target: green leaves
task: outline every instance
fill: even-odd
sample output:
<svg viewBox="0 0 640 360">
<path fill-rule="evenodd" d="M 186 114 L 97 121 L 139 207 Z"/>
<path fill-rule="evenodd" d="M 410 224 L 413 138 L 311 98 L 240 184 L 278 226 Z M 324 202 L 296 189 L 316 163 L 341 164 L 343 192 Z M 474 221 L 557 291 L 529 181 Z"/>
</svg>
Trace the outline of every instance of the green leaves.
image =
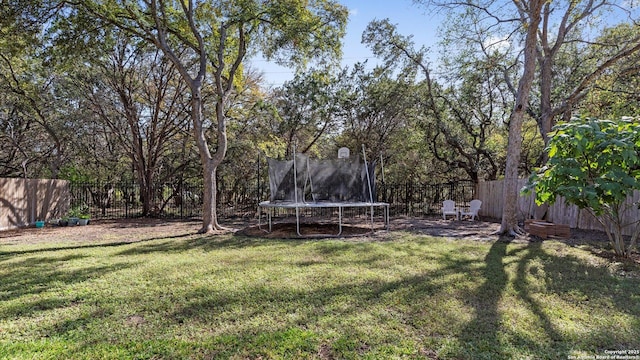
<svg viewBox="0 0 640 360">
<path fill-rule="evenodd" d="M 582 209 L 588 209 L 598 216 L 603 216 L 607 219 L 620 219 L 618 212 L 629 195 L 635 190 L 640 190 L 640 126 L 636 120 L 629 118 L 623 118 L 615 121 L 583 118 L 573 118 L 570 122 L 558 125 L 551 134 L 548 150 L 549 158 L 547 165 L 541 171 L 530 178 L 527 189 L 535 189 L 537 203 L 554 202 L 557 196 L 562 196 L 569 203 L 575 204 Z M 614 227 L 621 227 L 624 225 L 616 223 Z"/>
</svg>

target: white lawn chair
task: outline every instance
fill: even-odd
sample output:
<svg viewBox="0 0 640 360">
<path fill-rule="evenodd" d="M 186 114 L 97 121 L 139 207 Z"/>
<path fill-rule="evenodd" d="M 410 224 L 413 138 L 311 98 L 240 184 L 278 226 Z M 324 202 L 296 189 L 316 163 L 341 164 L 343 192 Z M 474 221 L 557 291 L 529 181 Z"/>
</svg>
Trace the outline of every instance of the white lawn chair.
<svg viewBox="0 0 640 360">
<path fill-rule="evenodd" d="M 459 218 L 459 213 L 458 209 L 455 205 L 455 202 L 452 200 L 445 200 L 444 202 L 443 200 L 443 205 L 442 209 L 443 219 L 446 220 L 446 216 L 449 215 L 454 215 L 458 220 Z"/>
<path fill-rule="evenodd" d="M 473 221 L 477 216 L 479 219 L 478 213 L 481 207 L 482 201 L 477 199 L 470 201 L 470 206 L 468 210 L 464 209 L 460 211 L 460 216 L 462 217 L 469 216 Z"/>
</svg>

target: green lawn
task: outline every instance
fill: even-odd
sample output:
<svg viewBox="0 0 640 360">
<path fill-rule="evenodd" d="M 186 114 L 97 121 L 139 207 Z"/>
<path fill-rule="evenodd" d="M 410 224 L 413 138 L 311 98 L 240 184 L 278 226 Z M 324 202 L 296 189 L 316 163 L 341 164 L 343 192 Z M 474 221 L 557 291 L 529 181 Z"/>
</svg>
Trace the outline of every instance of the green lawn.
<svg viewBox="0 0 640 360">
<path fill-rule="evenodd" d="M 17 359 L 353 359 L 420 358 L 462 359 L 566 359 L 570 356 L 604 355 L 606 349 L 640 350 L 640 272 L 635 266 L 618 264 L 596 256 L 587 247 L 572 247 L 559 242 L 509 243 L 456 240 L 393 232 L 380 241 L 346 240 L 264 240 L 231 235 L 158 239 L 129 244 L 115 243 L 0 245 L 0 358 Z"/>
</svg>

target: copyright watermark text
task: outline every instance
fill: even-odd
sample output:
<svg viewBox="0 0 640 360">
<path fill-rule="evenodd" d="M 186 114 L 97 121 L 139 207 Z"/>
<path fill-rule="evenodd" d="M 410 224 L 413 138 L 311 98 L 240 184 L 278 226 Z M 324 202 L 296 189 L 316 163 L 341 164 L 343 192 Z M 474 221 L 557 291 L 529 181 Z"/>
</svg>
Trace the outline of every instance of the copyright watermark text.
<svg viewBox="0 0 640 360">
<path fill-rule="evenodd" d="M 570 360 L 640 360 L 640 350 L 604 350 L 602 353 L 593 355 L 569 355 L 568 358 Z"/>
</svg>

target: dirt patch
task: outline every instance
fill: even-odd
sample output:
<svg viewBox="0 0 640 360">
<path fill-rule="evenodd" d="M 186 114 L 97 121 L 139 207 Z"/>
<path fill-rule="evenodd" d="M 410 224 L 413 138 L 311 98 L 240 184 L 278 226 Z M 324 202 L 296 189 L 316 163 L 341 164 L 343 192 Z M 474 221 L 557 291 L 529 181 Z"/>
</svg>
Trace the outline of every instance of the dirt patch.
<svg viewBox="0 0 640 360">
<path fill-rule="evenodd" d="M 439 217 L 437 218 L 397 218 L 392 221 L 392 230 L 402 230 L 435 236 L 442 236 L 456 238 L 462 238 L 480 241 L 497 241 L 497 240 L 518 242 L 543 241 L 540 238 L 526 234 L 515 239 L 508 237 L 503 237 L 496 234 L 500 227 L 500 223 L 496 221 L 445 220 Z M 601 246 L 608 243 L 607 235 L 603 232 L 590 230 L 572 229 L 570 238 L 553 238 L 571 245 L 596 245 Z"/>
<path fill-rule="evenodd" d="M 115 220 L 93 221 L 89 226 L 76 226 L 62 227 L 47 225 L 43 229 L 27 228 L 0 232 L 0 245 L 27 244 L 43 244 L 52 243 L 73 246 L 83 246 L 132 243 L 160 239 L 197 239 L 203 235 L 197 233 L 201 226 L 201 221 L 176 221 L 161 219 L 140 218 Z M 495 221 L 444 220 L 438 217 L 424 218 L 407 218 L 403 217 L 391 219 L 388 232 L 380 221 L 374 224 L 373 232 L 367 220 L 349 221 L 343 226 L 342 233 L 338 235 L 339 229 L 337 224 L 328 222 L 306 222 L 301 225 L 300 231 L 303 238 L 350 238 L 356 241 L 393 241 L 393 231 L 404 231 L 427 235 L 486 242 L 503 241 L 528 243 L 543 240 L 527 235 L 513 239 L 495 235 L 501 225 Z M 634 253 L 630 260 L 617 258 L 610 249 L 606 235 L 602 232 L 571 229 L 571 238 L 565 239 L 556 239 L 572 246 L 582 246 L 587 245 L 592 253 L 613 263 L 640 264 L 640 254 Z M 267 224 L 258 225 L 256 220 L 239 219 L 234 221 L 228 221 L 223 224 L 239 235 L 261 238 L 300 238 L 296 231 L 295 221 L 273 223 L 271 232 L 267 232 Z"/>
<path fill-rule="evenodd" d="M 500 239 L 500 236 L 495 233 L 499 230 L 500 224 L 494 222 L 462 220 L 444 220 L 440 217 L 436 218 L 397 218 L 392 221 L 392 230 L 401 230 L 434 236 L 438 236 L 456 238 L 464 238 L 479 241 L 495 241 Z"/>
<path fill-rule="evenodd" d="M 146 241 L 158 238 L 172 238 L 196 235 L 202 223 L 194 221 L 174 221 L 162 219 L 139 218 L 141 219 L 127 219 L 92 221 L 86 226 L 55 226 L 48 224 L 43 228 L 24 228 L 0 232 L 0 245 L 19 244 L 60 243 L 110 243 L 119 242 L 124 243 L 129 242 Z"/>
<path fill-rule="evenodd" d="M 175 221 L 163 219 L 140 218 L 138 219 L 128 219 L 93 221 L 87 226 L 75 226 L 63 227 L 47 225 L 43 229 L 27 228 L 0 232 L 0 245 L 19 244 L 32 244 L 52 242 L 79 243 L 93 243 L 132 242 L 150 240 L 158 238 L 174 238 L 195 237 L 202 224 L 198 221 Z M 496 233 L 500 226 L 498 222 L 461 220 L 444 220 L 440 217 L 420 218 L 401 217 L 392 219 L 389 226 L 390 231 L 405 231 L 427 235 L 466 239 L 478 241 L 494 241 L 503 240 Z M 321 238 L 326 237 L 359 237 L 373 239 L 388 238 L 388 233 L 381 222 L 375 222 L 373 232 L 367 220 L 351 221 L 344 225 L 340 234 L 338 224 L 321 219 L 317 221 L 306 219 L 300 227 L 300 232 L 303 237 Z M 264 238 L 298 238 L 295 221 L 274 222 L 270 233 L 266 224 L 259 226 L 255 220 L 238 220 L 222 223 L 240 235 Z M 602 232 L 571 229 L 571 239 L 560 239 L 571 245 L 590 244 L 606 245 L 607 241 L 606 235 Z M 539 241 L 539 239 L 527 235 L 511 241 Z"/>
</svg>

